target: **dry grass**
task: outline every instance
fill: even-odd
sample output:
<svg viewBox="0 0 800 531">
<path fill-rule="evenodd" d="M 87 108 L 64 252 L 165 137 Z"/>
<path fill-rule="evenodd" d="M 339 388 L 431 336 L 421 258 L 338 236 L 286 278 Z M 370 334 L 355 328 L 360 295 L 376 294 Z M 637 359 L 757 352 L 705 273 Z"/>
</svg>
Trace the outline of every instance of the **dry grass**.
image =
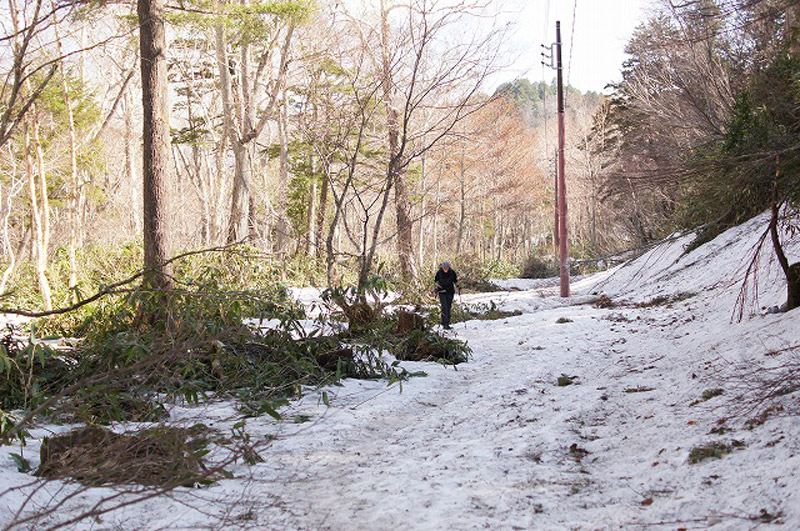
<svg viewBox="0 0 800 531">
<path fill-rule="evenodd" d="M 158 426 L 133 433 L 117 434 L 101 427 L 87 427 L 45 439 L 41 448 L 41 465 L 36 475 L 48 479 L 73 479 L 91 486 L 135 484 L 161 487 L 171 485 L 191 486 L 199 482 L 205 483 L 209 480 L 203 460 L 208 442 L 203 436 L 204 427 L 185 428 Z"/>
</svg>

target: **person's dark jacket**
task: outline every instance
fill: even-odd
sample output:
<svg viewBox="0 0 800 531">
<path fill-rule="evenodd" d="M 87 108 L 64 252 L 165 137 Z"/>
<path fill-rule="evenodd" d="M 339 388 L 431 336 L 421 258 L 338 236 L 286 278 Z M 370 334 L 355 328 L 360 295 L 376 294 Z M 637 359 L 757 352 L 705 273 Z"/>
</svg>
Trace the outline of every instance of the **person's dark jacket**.
<svg viewBox="0 0 800 531">
<path fill-rule="evenodd" d="M 436 290 L 439 293 L 445 292 L 444 293 L 455 294 L 455 285 L 457 284 L 458 280 L 457 274 L 455 270 L 451 268 L 446 272 L 441 267 L 435 276 Z"/>
</svg>

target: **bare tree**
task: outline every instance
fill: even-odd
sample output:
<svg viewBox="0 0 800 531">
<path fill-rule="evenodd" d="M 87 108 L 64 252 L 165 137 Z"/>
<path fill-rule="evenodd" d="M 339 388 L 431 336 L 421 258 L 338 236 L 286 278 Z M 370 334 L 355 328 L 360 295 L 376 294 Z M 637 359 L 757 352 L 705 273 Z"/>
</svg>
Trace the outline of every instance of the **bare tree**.
<svg viewBox="0 0 800 531">
<path fill-rule="evenodd" d="M 2 37 L 2 42 L 11 41 L 11 68 L 6 74 L 4 82 L 0 88 L 0 99 L 3 111 L 0 115 L 0 148 L 10 139 L 15 130 L 52 78 L 57 69 L 57 62 L 50 62 L 38 66 L 32 65 L 32 56 L 41 51 L 33 49 L 35 40 L 46 27 L 49 18 L 56 13 L 45 9 L 44 0 L 36 0 L 31 7 L 25 2 L 20 11 L 15 0 L 8 0 L 8 13 L 12 23 L 12 32 Z M 31 79 L 41 71 L 44 75 L 32 84 Z M 24 17 L 21 24 L 20 16 Z M 62 7 L 68 7 L 67 3 Z"/>
<path fill-rule="evenodd" d="M 372 236 L 364 261 L 369 267 L 373 262 L 378 245 L 382 240 L 379 236 L 390 192 L 394 190 L 396 226 L 396 241 L 401 273 L 408 279 L 416 274 L 413 241 L 413 221 L 406 177 L 408 167 L 453 131 L 459 123 L 484 106 L 490 100 L 477 97 L 486 77 L 497 68 L 503 28 L 494 26 L 485 11 L 486 4 L 482 2 L 461 2 L 454 4 L 432 0 L 416 0 L 407 4 L 388 6 L 381 2 L 377 28 L 369 27 L 362 30 L 364 43 L 377 41 L 377 46 L 369 45 L 370 49 L 379 49 L 381 54 L 373 59 L 376 69 L 379 73 L 386 116 L 388 148 L 383 196 L 372 230 Z M 459 38 L 456 28 L 472 25 L 478 26 L 479 22 L 489 30 L 476 31 L 468 38 Z M 364 282 L 368 273 L 362 269 L 360 284 Z M 401 14 L 393 21 L 391 17 L 392 10 Z"/>
<path fill-rule="evenodd" d="M 308 10 L 301 4 L 295 12 L 283 17 L 284 12 L 276 7 L 270 27 L 271 34 L 262 35 L 254 34 L 244 23 L 238 36 L 239 62 L 232 61 L 228 50 L 230 38 L 221 16 L 225 14 L 225 3 L 218 3 L 218 12 L 220 19 L 215 26 L 215 42 L 226 133 L 234 155 L 234 178 L 227 238 L 230 243 L 246 238 L 250 233 L 251 220 L 252 168 L 253 146 L 268 122 L 275 118 L 291 52 L 290 48 L 297 23 Z M 259 57 L 256 65 L 251 65 L 254 43 L 263 42 L 259 47 Z M 272 79 L 264 80 L 276 61 L 277 66 Z M 235 91 L 232 75 L 235 71 L 238 83 Z"/>
<path fill-rule="evenodd" d="M 0 279 L 0 296 L 5 292 L 9 277 L 13 272 L 17 262 L 17 254 L 12 243 L 9 223 L 12 213 L 12 208 L 14 199 L 24 188 L 24 180 L 17 177 L 17 165 L 15 155 L 11 150 L 11 143 L 7 144 L 11 166 L 10 171 L 10 180 L 5 197 L 0 197 L 0 215 L 2 215 L 3 241 L 2 249 L 4 255 L 8 256 L 8 263 Z M 0 193 L 3 187 L 0 184 Z"/>
</svg>

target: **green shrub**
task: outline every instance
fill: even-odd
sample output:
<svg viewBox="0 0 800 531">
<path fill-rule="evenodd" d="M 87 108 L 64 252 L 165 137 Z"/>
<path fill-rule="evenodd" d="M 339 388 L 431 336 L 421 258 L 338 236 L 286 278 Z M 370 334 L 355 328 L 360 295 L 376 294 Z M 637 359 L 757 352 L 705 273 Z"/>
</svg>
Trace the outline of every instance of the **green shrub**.
<svg viewBox="0 0 800 531">
<path fill-rule="evenodd" d="M 713 388 L 711 389 L 707 389 L 703 391 L 701 397 L 703 401 L 707 401 L 715 397 L 720 396 L 724 394 L 724 389 L 718 388 Z"/>
<path fill-rule="evenodd" d="M 482 261 L 479 257 L 472 255 L 467 255 L 462 257 L 453 265 L 459 276 L 459 284 L 462 289 L 470 291 L 483 292 L 499 291 L 499 287 L 490 281 L 492 279 L 501 279 L 519 276 L 521 268 L 510 262 L 502 260 L 496 260 Z"/>
<path fill-rule="evenodd" d="M 692 448 L 689 455 L 688 460 L 689 464 L 696 464 L 705 460 L 714 458 L 719 459 L 732 452 L 733 447 L 723 443 L 716 442 Z"/>
<path fill-rule="evenodd" d="M 497 320 L 522 315 L 523 312 L 519 310 L 501 310 L 493 300 L 488 303 L 479 303 L 472 305 L 466 305 L 454 304 L 451 317 L 451 323 L 456 323 L 471 320 Z"/>
<path fill-rule="evenodd" d="M 539 255 L 532 255 L 524 263 L 522 267 L 521 278 L 541 279 L 558 277 L 560 274 L 560 266 L 559 262 L 549 257 L 545 258 Z M 573 261 L 570 261 L 570 275 L 573 276 L 592 273 L 600 270 L 597 266 L 597 262 L 592 261 L 582 262 Z"/>
<path fill-rule="evenodd" d="M 56 351 L 36 341 L 15 339 L 11 333 L 4 335 L 0 361 L 0 412 L 17 408 L 29 412 L 63 391 L 70 391 L 43 411 L 53 420 L 97 424 L 124 421 L 157 421 L 164 417 L 166 401 L 200 402 L 208 396 L 236 398 L 245 414 L 279 416 L 276 411 L 285 399 L 298 395 L 303 387 L 331 384 L 344 377 L 377 378 L 400 381 L 413 375 L 380 357 L 387 350 L 404 359 L 423 358 L 449 363 L 465 362 L 470 352 L 466 343 L 434 334 L 429 328 L 412 335 L 395 334 L 396 318 L 383 313 L 380 303 L 363 327 L 338 336 L 320 336 L 318 331 L 307 334 L 300 322 L 305 316 L 304 308 L 291 299 L 272 265 L 253 250 L 242 246 L 236 252 L 194 255 L 173 264 L 174 289 L 165 293 L 131 287 L 104 297 L 75 311 L 37 320 L 31 330 L 79 338 L 69 347 Z M 389 287 L 382 277 L 374 277 L 366 289 L 379 298 Z M 264 331 L 247 319 L 271 319 L 279 325 Z M 16 420 L 3 413 L 3 438 L 14 428 Z M 360 296 L 346 290 L 339 294 L 354 301 Z M 111 273 L 102 266 L 100 276 Z"/>
<path fill-rule="evenodd" d="M 573 384 L 577 378 L 577 376 L 571 376 L 563 374 L 557 378 L 556 385 L 561 387 L 568 386 Z"/>
<path fill-rule="evenodd" d="M 70 368 L 78 361 L 66 354 L 58 354 L 48 346 L 37 341 L 32 337 L 24 341 L 19 338 L 20 330 L 8 326 L 0 335 L 0 409 L 10 410 L 17 409 L 32 409 L 37 407 L 52 394 L 68 383 Z"/>
<path fill-rule="evenodd" d="M 522 268 L 522 278 L 538 279 L 555 277 L 559 275 L 559 265 L 556 261 L 548 259 L 544 259 L 538 256 L 530 256 L 525 262 Z"/>
<path fill-rule="evenodd" d="M 683 301 L 696 296 L 696 293 L 692 292 L 678 292 L 678 293 L 667 295 L 659 295 L 648 301 L 635 304 L 634 306 L 638 308 L 649 308 L 663 306 Z"/>
<path fill-rule="evenodd" d="M 414 330 L 391 345 L 390 351 L 398 360 L 411 361 L 434 361 L 444 364 L 450 364 L 455 365 L 468 361 L 472 350 L 465 342 L 455 339 L 445 337 L 439 334 L 425 330 Z"/>
</svg>

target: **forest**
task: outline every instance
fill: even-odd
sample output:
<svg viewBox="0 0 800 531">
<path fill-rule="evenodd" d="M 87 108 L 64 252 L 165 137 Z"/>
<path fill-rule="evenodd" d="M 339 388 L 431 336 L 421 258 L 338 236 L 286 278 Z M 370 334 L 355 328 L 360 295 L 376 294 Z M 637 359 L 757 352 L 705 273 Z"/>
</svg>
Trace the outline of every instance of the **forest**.
<svg viewBox="0 0 800 531">
<path fill-rule="evenodd" d="M 41 444 L 37 476 L 50 480 L 75 479 L 86 489 L 100 485 L 144 485 L 163 491 L 224 480 L 235 462 L 257 463 L 269 441 L 252 438 L 241 418 L 288 419 L 281 409 L 310 392 L 354 378 L 403 386 L 426 373 L 399 363 L 433 361 L 450 368 L 473 358 L 467 339 L 441 333 L 432 277 L 444 259 L 453 262 L 465 294 L 495 293 L 506 278 L 546 279 L 559 275 L 554 228 L 557 134 L 556 82 L 551 73 L 506 78 L 512 23 L 499 0 L 152 0 L 105 2 L 94 0 L 5 0 L 0 11 L 0 322 L 0 443 L 9 447 L 20 473 L 33 470 L 25 441 Z M 638 257 L 666 241 L 694 234 L 686 254 L 760 214 L 757 240 L 735 277 L 739 291 L 731 311 L 740 322 L 757 303 L 761 256 L 777 263 L 782 292 L 775 311 L 786 313 L 800 306 L 800 265 L 790 250 L 800 230 L 800 5 L 797 0 L 653 0 L 649 15 L 628 40 L 620 76 L 601 93 L 565 86 L 566 155 L 570 270 L 578 279 Z M 98 517 L 155 492 L 130 489 L 88 507 L 75 506 L 79 490 L 30 510 L 21 504 L 6 528 L 58 528 Z M 197 407 L 217 400 L 231 400 L 230 436 L 169 421 L 173 407 Z M 472 305 L 457 301 L 453 322 L 503 320 L 522 314 L 489 303 Z M 43 425 L 82 427 L 62 437 L 41 437 Z M 108 427 L 123 424 L 137 428 L 123 434 Z M 330 407 L 329 391 L 320 391 L 320 401 Z"/>
</svg>

